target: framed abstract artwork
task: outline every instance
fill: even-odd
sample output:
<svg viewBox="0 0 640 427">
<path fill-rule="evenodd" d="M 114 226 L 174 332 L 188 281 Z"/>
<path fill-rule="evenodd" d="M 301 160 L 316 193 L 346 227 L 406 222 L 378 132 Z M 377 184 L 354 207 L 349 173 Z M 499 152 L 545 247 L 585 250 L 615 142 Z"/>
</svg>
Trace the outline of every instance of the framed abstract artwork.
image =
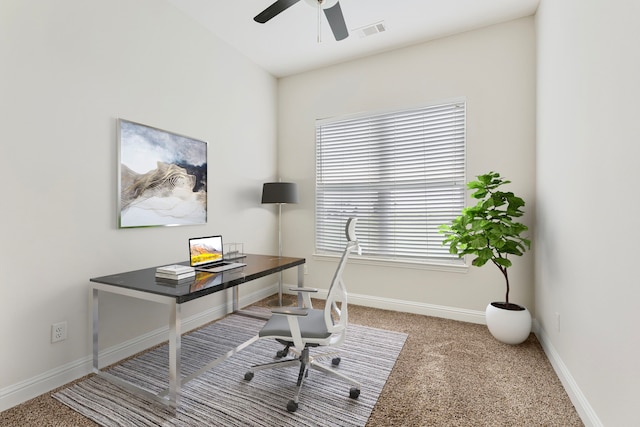
<svg viewBox="0 0 640 427">
<path fill-rule="evenodd" d="M 124 228 L 207 224 L 207 142 L 123 119 L 117 119 L 118 148 L 118 228 Z"/>
</svg>

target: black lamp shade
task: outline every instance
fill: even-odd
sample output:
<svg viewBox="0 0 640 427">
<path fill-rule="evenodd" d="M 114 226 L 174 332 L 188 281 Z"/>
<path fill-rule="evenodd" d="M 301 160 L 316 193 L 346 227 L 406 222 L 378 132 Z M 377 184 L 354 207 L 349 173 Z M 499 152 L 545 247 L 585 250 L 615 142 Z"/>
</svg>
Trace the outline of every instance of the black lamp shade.
<svg viewBox="0 0 640 427">
<path fill-rule="evenodd" d="M 262 203 L 298 203 L 297 183 L 279 182 L 263 183 L 262 199 Z"/>
</svg>

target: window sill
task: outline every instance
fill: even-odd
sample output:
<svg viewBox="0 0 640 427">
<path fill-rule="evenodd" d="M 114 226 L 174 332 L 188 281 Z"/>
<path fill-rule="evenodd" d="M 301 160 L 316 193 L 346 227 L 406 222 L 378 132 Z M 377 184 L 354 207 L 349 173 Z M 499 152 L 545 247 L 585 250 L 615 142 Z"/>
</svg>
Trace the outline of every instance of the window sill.
<svg viewBox="0 0 640 427">
<path fill-rule="evenodd" d="M 408 269 L 426 270 L 450 272 L 461 273 L 467 273 L 469 267 L 462 259 L 458 262 L 455 261 L 438 263 L 439 262 L 414 262 L 403 260 L 388 260 L 355 255 L 351 254 L 349 258 L 349 262 L 355 264 L 371 265 L 385 267 Z M 315 261 L 329 261 L 333 262 L 339 260 L 341 255 L 317 254 L 314 253 L 312 256 Z"/>
</svg>

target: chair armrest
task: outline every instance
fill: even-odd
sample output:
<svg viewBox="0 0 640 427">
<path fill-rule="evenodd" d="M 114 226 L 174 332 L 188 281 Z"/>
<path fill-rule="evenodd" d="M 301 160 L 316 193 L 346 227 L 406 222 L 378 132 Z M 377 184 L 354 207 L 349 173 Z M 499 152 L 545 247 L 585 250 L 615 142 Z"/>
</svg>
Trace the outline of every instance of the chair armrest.
<svg viewBox="0 0 640 427">
<path fill-rule="evenodd" d="M 315 288 L 297 287 L 290 287 L 289 290 L 292 291 L 296 292 L 300 292 L 317 293 L 319 289 Z"/>
<path fill-rule="evenodd" d="M 290 307 L 288 308 L 275 308 L 271 310 L 272 314 L 292 316 L 307 316 L 308 314 L 308 309 L 303 309 Z"/>
</svg>

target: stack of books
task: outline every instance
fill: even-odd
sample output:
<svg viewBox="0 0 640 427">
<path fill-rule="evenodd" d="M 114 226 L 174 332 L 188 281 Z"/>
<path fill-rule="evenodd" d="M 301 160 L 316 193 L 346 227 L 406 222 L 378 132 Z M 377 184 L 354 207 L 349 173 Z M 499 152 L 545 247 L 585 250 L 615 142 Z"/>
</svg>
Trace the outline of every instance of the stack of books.
<svg viewBox="0 0 640 427">
<path fill-rule="evenodd" d="M 193 267 L 175 264 L 177 265 L 170 265 L 156 268 L 156 280 L 160 283 L 178 285 L 193 280 L 195 276 L 195 271 Z"/>
</svg>

